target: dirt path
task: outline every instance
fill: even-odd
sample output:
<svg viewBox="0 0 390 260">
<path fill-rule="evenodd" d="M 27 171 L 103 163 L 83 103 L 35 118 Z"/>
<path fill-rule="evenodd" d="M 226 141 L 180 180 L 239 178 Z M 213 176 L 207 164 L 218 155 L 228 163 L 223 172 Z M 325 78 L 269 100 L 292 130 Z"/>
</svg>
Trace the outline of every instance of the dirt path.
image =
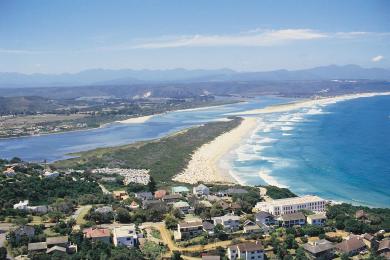
<svg viewBox="0 0 390 260">
<path fill-rule="evenodd" d="M 171 237 L 170 233 L 166 228 L 163 223 L 156 223 L 154 226 L 160 231 L 161 237 L 161 238 L 168 247 L 170 251 L 178 251 L 183 253 L 188 252 L 197 252 L 208 251 L 214 249 L 218 247 L 226 247 L 230 245 L 231 245 L 232 241 L 230 240 L 224 241 L 220 241 L 205 245 L 197 245 L 185 247 L 180 247 L 175 244 Z M 245 239 L 240 239 L 243 240 Z"/>
</svg>

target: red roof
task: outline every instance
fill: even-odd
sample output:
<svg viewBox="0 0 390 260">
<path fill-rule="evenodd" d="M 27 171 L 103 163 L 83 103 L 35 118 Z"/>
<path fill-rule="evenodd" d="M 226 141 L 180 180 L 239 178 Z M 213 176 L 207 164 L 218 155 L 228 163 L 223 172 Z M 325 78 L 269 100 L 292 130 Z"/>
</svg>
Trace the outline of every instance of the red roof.
<svg viewBox="0 0 390 260">
<path fill-rule="evenodd" d="M 107 229 L 99 229 L 87 228 L 89 229 L 84 229 L 83 232 L 87 238 L 94 238 L 105 237 L 109 237 L 110 235 L 110 231 Z"/>
</svg>

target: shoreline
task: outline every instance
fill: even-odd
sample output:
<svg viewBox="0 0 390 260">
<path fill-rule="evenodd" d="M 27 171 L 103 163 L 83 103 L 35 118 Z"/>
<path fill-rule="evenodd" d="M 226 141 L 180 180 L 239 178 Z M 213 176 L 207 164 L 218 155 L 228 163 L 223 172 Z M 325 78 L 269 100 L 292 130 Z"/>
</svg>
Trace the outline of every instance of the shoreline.
<svg viewBox="0 0 390 260">
<path fill-rule="evenodd" d="M 232 184 L 243 184 L 241 180 L 232 174 L 226 162 L 223 162 L 223 157 L 227 156 L 232 151 L 237 148 L 246 137 L 255 131 L 265 127 L 253 117 L 245 117 L 252 115 L 259 115 L 272 113 L 287 112 L 304 108 L 310 108 L 314 106 L 325 106 L 339 102 L 360 98 L 390 95 L 390 92 L 375 92 L 371 93 L 361 93 L 305 100 L 284 104 L 274 105 L 259 109 L 255 109 L 241 112 L 225 114 L 228 116 L 243 116 L 243 121 L 239 126 L 232 130 L 219 136 L 208 144 L 205 144 L 195 151 L 186 169 L 181 173 L 175 176 L 172 180 L 192 184 L 196 184 L 197 182 L 212 183 L 218 182 Z M 279 183 L 270 172 L 264 172 L 260 171 L 258 174 L 261 179 L 269 185 L 274 185 L 283 188 L 289 187 Z"/>
<path fill-rule="evenodd" d="M 218 165 L 219 160 L 246 136 L 250 132 L 256 127 L 256 118 L 245 117 L 242 121 L 240 125 L 228 132 L 224 133 L 209 143 L 203 145 L 194 152 L 190 161 L 184 171 L 173 178 L 173 181 L 183 182 L 184 183 L 195 184 L 199 182 L 210 183 L 215 183 L 234 184 L 238 182 L 228 173 L 222 171 Z"/>
<path fill-rule="evenodd" d="M 259 109 L 256 109 L 240 112 L 226 114 L 231 116 L 248 115 L 258 115 L 272 113 L 287 112 L 303 108 L 309 108 L 313 106 L 324 106 L 336 103 L 355 99 L 360 98 L 365 98 L 379 96 L 383 96 L 390 95 L 390 92 L 374 92 L 370 93 L 364 93 L 350 94 L 338 96 L 303 100 L 286 104 L 274 105 Z"/>
</svg>

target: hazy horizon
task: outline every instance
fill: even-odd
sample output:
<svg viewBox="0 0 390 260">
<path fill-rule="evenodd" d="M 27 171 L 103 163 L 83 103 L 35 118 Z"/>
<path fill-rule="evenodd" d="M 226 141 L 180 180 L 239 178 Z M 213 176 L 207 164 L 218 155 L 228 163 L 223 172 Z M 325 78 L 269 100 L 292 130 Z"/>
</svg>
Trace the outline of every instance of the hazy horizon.
<svg viewBox="0 0 390 260">
<path fill-rule="evenodd" d="M 269 71 L 281 69 L 294 70 L 304 69 L 333 64 L 339 65 L 354 64 L 364 67 L 390 68 L 390 47 L 390 21 L 389 17 L 390 3 L 385 1 L 302 1 L 298 4 L 294 1 L 249 1 L 244 4 L 238 1 L 157 1 L 117 1 L 110 3 L 103 1 L 84 1 L 80 2 L 64 1 L 17 1 L 1 1 L 0 6 L 0 71 L 6 72 L 55 74 L 64 73 L 73 73 L 94 68 L 148 70 L 181 68 L 188 69 L 212 69 L 229 68 L 236 71 Z"/>
</svg>

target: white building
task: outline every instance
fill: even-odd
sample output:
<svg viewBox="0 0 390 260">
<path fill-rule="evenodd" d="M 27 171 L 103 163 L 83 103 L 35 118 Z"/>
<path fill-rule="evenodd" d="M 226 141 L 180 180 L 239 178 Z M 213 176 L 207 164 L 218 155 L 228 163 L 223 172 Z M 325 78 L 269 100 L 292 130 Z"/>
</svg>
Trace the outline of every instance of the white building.
<svg viewBox="0 0 390 260">
<path fill-rule="evenodd" d="M 115 227 L 113 230 L 113 242 L 115 246 L 120 246 L 133 247 L 137 245 L 138 241 L 138 236 L 136 232 L 136 228 L 134 224 L 130 225 L 126 225 L 126 226 Z"/>
<path fill-rule="evenodd" d="M 327 219 L 326 213 L 324 211 L 323 213 L 319 213 L 307 216 L 307 223 L 313 225 L 323 226 L 325 223 Z"/>
<path fill-rule="evenodd" d="M 193 194 L 197 195 L 198 196 L 205 196 L 209 195 L 210 192 L 208 187 L 202 184 L 199 185 L 195 187 L 193 187 Z"/>
<path fill-rule="evenodd" d="M 250 260 L 254 259 L 259 260 L 263 260 L 264 258 L 264 249 L 262 245 L 259 241 L 255 241 L 257 242 L 247 242 L 235 245 L 228 247 L 227 254 L 228 259 L 231 260 L 241 259 L 244 260 Z"/>
<path fill-rule="evenodd" d="M 239 216 L 231 215 L 223 215 L 225 216 L 215 217 L 212 218 L 214 226 L 215 225 L 220 224 L 224 227 L 225 231 L 233 232 L 234 231 L 238 230 L 240 225 L 240 218 Z"/>
<path fill-rule="evenodd" d="M 49 171 L 45 171 L 47 172 L 44 172 L 43 177 L 46 178 L 57 178 L 59 176 L 59 172 L 55 171 L 53 172 Z"/>
<path fill-rule="evenodd" d="M 324 212 L 327 201 L 317 196 L 309 195 L 305 195 L 307 196 L 288 198 L 284 199 L 280 199 L 264 202 L 258 202 L 253 210 L 256 212 L 260 211 L 264 211 L 276 216 L 293 213 L 303 210 L 309 210 L 315 212 Z"/>
<path fill-rule="evenodd" d="M 23 200 L 25 201 L 21 201 L 18 203 L 13 205 L 14 210 L 15 209 L 22 210 L 28 210 L 28 208 L 29 200 Z"/>
</svg>

